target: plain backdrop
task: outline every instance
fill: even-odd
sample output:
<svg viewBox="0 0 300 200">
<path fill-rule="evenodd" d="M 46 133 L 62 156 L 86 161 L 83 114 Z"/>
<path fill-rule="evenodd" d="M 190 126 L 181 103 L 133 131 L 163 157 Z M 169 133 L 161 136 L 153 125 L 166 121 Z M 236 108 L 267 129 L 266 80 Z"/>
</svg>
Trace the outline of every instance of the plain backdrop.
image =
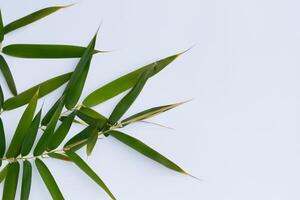
<svg viewBox="0 0 300 200">
<path fill-rule="evenodd" d="M 87 158 L 84 151 L 79 153 L 107 184 L 119 200 L 159 200 L 163 199 L 184 200 L 300 200 L 300 194 L 300 105 L 299 80 L 300 68 L 300 54 L 299 1 L 293 0 L 184 0 L 121 0 L 79 0 L 74 6 L 58 12 L 36 23 L 9 34 L 5 39 L 3 46 L 16 43 L 40 43 L 86 45 L 94 34 L 98 27 L 102 23 L 96 47 L 102 50 L 112 50 L 111 53 L 96 55 L 93 60 L 82 98 L 97 88 L 115 78 L 151 62 L 194 46 L 191 50 L 182 56 L 154 78 L 150 80 L 141 94 L 126 116 L 150 107 L 167 104 L 189 99 L 194 99 L 189 103 L 150 120 L 175 128 L 171 130 L 145 124 L 136 124 L 122 130 L 140 139 L 171 159 L 192 174 L 204 180 L 200 181 L 171 171 L 142 156 L 111 138 L 100 140 L 91 156 Z M 18 90 L 22 91 L 48 78 L 73 70 L 79 59 L 44 60 L 22 59 L 5 56 L 15 77 Z M 106 194 L 74 165 L 47 158 L 46 162 L 57 181 L 67 200 L 97 199 L 108 199 Z M 53 0 L 49 1 L 27 0 L 1 0 L 0 4 L 5 24 L 32 12 L 47 6 L 64 5 L 75 2 L 70 0 Z M 52 199 L 35 168 L 30 200 Z M 10 141 L 24 107 L 3 114 L 7 137 Z M 108 116 L 122 95 L 94 109 Z M 61 93 L 61 89 L 40 101 L 40 105 L 45 100 L 45 111 Z M 2 76 L 0 82 L 4 88 L 6 97 L 10 96 Z M 82 127 L 74 125 L 70 135 L 77 133 Z"/>
</svg>

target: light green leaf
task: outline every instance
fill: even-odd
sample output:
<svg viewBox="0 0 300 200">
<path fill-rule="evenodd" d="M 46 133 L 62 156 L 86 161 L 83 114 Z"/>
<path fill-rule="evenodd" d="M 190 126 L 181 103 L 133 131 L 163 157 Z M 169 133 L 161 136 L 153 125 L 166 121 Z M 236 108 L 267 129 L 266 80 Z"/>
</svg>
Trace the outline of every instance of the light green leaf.
<svg viewBox="0 0 300 200">
<path fill-rule="evenodd" d="M 71 151 L 66 151 L 66 153 L 73 162 L 83 171 L 93 180 L 109 195 L 112 200 L 116 200 L 116 199 L 109 189 L 97 174 L 86 164 L 84 160 L 79 157 L 75 152 Z"/>
<path fill-rule="evenodd" d="M 17 95 L 17 91 L 13 77 L 9 67 L 7 63 L 3 57 L 4 56 L 0 55 L 0 69 L 5 79 L 10 90 L 13 95 Z"/>
<path fill-rule="evenodd" d="M 3 192 L 2 200 L 14 200 L 15 198 L 16 191 L 18 182 L 19 170 L 20 166 L 18 162 L 16 162 L 8 164 L 8 169 L 4 185 Z"/>
<path fill-rule="evenodd" d="M 77 58 L 82 56 L 86 48 L 85 47 L 69 45 L 47 44 L 12 44 L 14 45 L 9 45 L 3 48 L 2 51 L 4 53 L 11 56 L 23 58 L 43 58 L 47 59 L 56 58 Z M 93 54 L 98 53 L 102 51 L 94 50 Z"/>
<path fill-rule="evenodd" d="M 51 173 L 47 167 L 40 159 L 36 159 L 35 162 L 37 168 L 45 184 L 53 199 L 54 200 L 64 200 L 64 198 L 54 178 Z"/>
<path fill-rule="evenodd" d="M 140 68 L 115 80 L 101 87 L 90 94 L 84 99 L 83 104 L 88 107 L 92 107 L 97 105 L 110 99 L 134 86 L 143 72 L 144 72 L 148 69 L 153 67 L 153 65 L 156 65 L 156 70 L 150 75 L 153 76 L 158 73 L 177 58 L 179 56 L 185 52 L 177 54 L 176 54 L 157 61 L 155 62 Z"/>
<path fill-rule="evenodd" d="M 180 173 L 187 174 L 185 171 L 176 164 L 150 147 L 145 144 L 139 140 L 133 137 L 121 132 L 117 131 L 110 131 L 107 133 L 121 142 L 127 145 L 133 149 L 144 155 L 149 158 L 155 161 L 168 168 L 178 172 Z"/>
<path fill-rule="evenodd" d="M 5 179 L 7 174 L 8 168 L 9 165 L 6 165 L 0 172 L 0 183 L 2 183 L 4 179 Z"/>
<path fill-rule="evenodd" d="M 6 34 L 17 29 L 25 26 L 41 19 L 63 8 L 69 7 L 70 5 L 66 6 L 58 6 L 45 8 L 37 11 L 33 13 L 19 19 L 10 23 L 4 27 L 4 33 Z"/>
<path fill-rule="evenodd" d="M 65 73 L 67 74 L 60 75 L 58 76 L 41 83 L 21 93 L 20 94 L 5 101 L 3 106 L 4 110 L 11 110 L 27 104 L 38 88 L 40 88 L 39 91 L 39 98 L 40 98 L 48 94 L 58 88 L 62 85 L 68 81 L 71 76 L 72 73 Z"/>
<path fill-rule="evenodd" d="M 39 92 L 39 90 L 37 90 L 30 101 L 21 118 L 15 132 L 7 152 L 5 156 L 9 158 L 18 156 L 21 150 L 22 145 L 27 132 L 31 124 L 35 111 L 37 103 Z"/>
<path fill-rule="evenodd" d="M 3 41 L 4 37 L 4 29 L 2 16 L 1 9 L 0 12 L 0 43 Z"/>
<path fill-rule="evenodd" d="M 6 145 L 5 133 L 2 120 L 0 117 L 0 158 L 4 158 L 3 157 L 5 153 Z M 0 167 L 2 164 L 2 160 L 0 160 Z"/>
<path fill-rule="evenodd" d="M 23 169 L 22 184 L 21 191 L 20 200 L 28 200 L 29 198 L 31 186 L 32 174 L 32 167 L 30 162 L 26 160 L 23 163 Z"/>
<path fill-rule="evenodd" d="M 40 110 L 31 123 L 31 124 L 27 132 L 24 140 L 22 146 L 21 151 L 21 155 L 24 156 L 28 155 L 29 154 L 31 150 L 37 135 L 38 130 L 40 125 L 41 116 L 42 112 L 42 109 L 40 109 Z"/>
</svg>

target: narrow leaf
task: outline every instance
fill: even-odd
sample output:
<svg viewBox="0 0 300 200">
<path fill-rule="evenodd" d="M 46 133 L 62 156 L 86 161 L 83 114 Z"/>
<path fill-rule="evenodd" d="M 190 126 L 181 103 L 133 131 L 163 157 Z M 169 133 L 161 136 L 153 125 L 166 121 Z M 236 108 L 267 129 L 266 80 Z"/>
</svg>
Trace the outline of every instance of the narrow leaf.
<svg viewBox="0 0 300 200">
<path fill-rule="evenodd" d="M 153 65 L 156 65 L 156 70 L 150 75 L 153 76 L 158 73 L 177 58 L 177 57 L 181 55 L 183 53 L 179 53 L 165 58 L 140 68 L 113 81 L 101 87 L 93 92 L 84 99 L 83 104 L 88 107 L 92 107 L 97 105 L 108 100 L 129 89 L 135 85 L 142 73 L 146 71 L 148 69 L 153 67 Z"/>
<path fill-rule="evenodd" d="M 14 45 L 9 45 L 3 48 L 2 52 L 8 55 L 16 57 L 25 58 L 43 58 L 47 59 L 56 58 L 77 58 L 82 56 L 86 48 L 85 47 L 69 45 L 47 44 L 12 44 Z M 93 54 L 98 53 L 102 51 L 94 50 Z"/>
<path fill-rule="evenodd" d="M 98 138 L 98 128 L 96 127 L 95 126 L 89 138 L 88 137 L 87 146 L 86 153 L 87 151 L 87 156 L 90 156 L 97 142 Z"/>
<path fill-rule="evenodd" d="M 47 155 L 51 157 L 52 158 L 53 158 L 65 161 L 70 161 L 69 157 L 68 157 L 65 155 L 58 153 L 50 153 Z"/>
<path fill-rule="evenodd" d="M 0 111 L 2 111 L 4 102 L 4 96 L 3 91 L 1 85 L 0 86 Z"/>
<path fill-rule="evenodd" d="M 38 96 L 39 94 L 39 90 L 37 90 L 33 96 L 30 102 L 24 112 L 20 120 L 13 137 L 7 152 L 5 156 L 9 158 L 18 156 L 21 150 L 22 145 L 25 137 L 28 130 L 31 124 L 35 111 L 37 103 Z"/>
<path fill-rule="evenodd" d="M 31 186 L 32 174 L 32 167 L 30 162 L 26 160 L 26 161 L 23 162 L 23 171 L 22 182 L 21 193 L 20 200 L 28 200 L 29 198 Z"/>
<path fill-rule="evenodd" d="M 88 139 L 91 135 L 93 133 L 94 127 L 92 126 L 88 126 L 69 140 L 64 146 L 65 149 L 70 149 L 74 151 L 78 150 L 86 144 L 87 144 Z"/>
<path fill-rule="evenodd" d="M 19 170 L 20 167 L 18 162 L 16 162 L 8 164 L 8 169 L 7 173 L 3 190 L 3 194 L 2 199 L 5 200 L 14 200 L 15 198 L 16 191 L 18 182 Z"/>
<path fill-rule="evenodd" d="M 110 135 L 118 140 L 123 143 L 142 154 L 151 159 L 170 169 L 171 169 L 180 173 L 187 174 L 185 171 L 176 164 L 150 147 L 145 144 L 139 140 L 133 137 L 121 132 L 117 131 L 110 131 L 109 134 Z"/>
<path fill-rule="evenodd" d="M 4 110 L 11 110 L 27 104 L 38 88 L 39 88 L 39 98 L 40 98 L 48 94 L 61 86 L 68 81 L 71 76 L 72 73 L 68 73 L 61 75 L 48 80 L 37 85 L 25 91 L 14 97 L 9 99 L 4 102 Z"/>
<path fill-rule="evenodd" d="M 9 67 L 7 63 L 3 57 L 4 56 L 0 55 L 0 69 L 5 79 L 10 90 L 13 95 L 17 95 L 17 91 L 13 77 Z"/>
<path fill-rule="evenodd" d="M 0 172 L 0 183 L 2 183 L 4 179 L 5 179 L 7 175 L 8 167 L 10 165 L 6 165 Z"/>
<path fill-rule="evenodd" d="M 0 158 L 4 158 L 3 157 L 5 153 L 6 145 L 5 133 L 2 120 L 0 117 Z M 0 167 L 2 164 L 2 160 L 0 160 Z"/>
<path fill-rule="evenodd" d="M 87 163 L 75 153 L 72 151 L 67 151 L 66 153 L 73 162 L 83 171 L 94 181 L 109 195 L 112 200 L 116 200 L 116 199 L 109 189 L 101 179 L 87 164 Z"/>
<path fill-rule="evenodd" d="M 1 9 L 0 12 L 0 43 L 3 41 L 4 37 L 4 29 L 2 16 Z"/>
<path fill-rule="evenodd" d="M 53 115 L 57 109 L 60 103 L 60 99 L 58 99 L 48 111 L 45 115 L 42 120 L 41 125 L 46 126 L 49 122 L 51 119 Z"/>
<path fill-rule="evenodd" d="M 50 7 L 39 10 L 33 13 L 19 19 L 10 23 L 4 27 L 4 33 L 6 34 L 17 29 L 25 26 L 41 19 L 63 8 L 69 7 L 67 6 L 57 6 L 55 7 Z"/>
<path fill-rule="evenodd" d="M 77 111 L 76 115 L 82 120 L 88 124 L 91 125 L 95 126 L 102 127 L 107 123 L 107 118 L 102 115 L 96 111 L 90 108 L 86 107 L 82 107 Z"/>
<path fill-rule="evenodd" d="M 53 199 L 54 200 L 64 200 L 64 198 L 56 182 L 51 173 L 47 167 L 40 159 L 36 159 L 35 163 L 38 170 L 45 184 L 51 195 Z"/>
</svg>

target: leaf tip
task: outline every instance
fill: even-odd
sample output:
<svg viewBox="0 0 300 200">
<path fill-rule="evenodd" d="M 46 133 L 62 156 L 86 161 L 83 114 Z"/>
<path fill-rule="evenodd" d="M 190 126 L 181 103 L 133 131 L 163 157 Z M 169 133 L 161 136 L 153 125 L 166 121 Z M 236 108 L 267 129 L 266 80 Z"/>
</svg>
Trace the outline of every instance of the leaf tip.
<svg viewBox="0 0 300 200">
<path fill-rule="evenodd" d="M 191 174 L 184 171 L 182 172 L 185 176 L 186 175 L 199 181 L 204 181 L 204 180 L 192 175 Z"/>
</svg>

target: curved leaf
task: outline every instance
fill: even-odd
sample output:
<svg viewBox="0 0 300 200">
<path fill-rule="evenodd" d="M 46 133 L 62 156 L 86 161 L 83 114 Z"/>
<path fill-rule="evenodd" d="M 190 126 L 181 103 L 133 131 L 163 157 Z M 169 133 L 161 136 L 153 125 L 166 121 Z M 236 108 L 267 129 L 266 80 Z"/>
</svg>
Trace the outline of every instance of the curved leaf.
<svg viewBox="0 0 300 200">
<path fill-rule="evenodd" d="M 176 54 L 157 61 L 155 62 L 140 68 L 113 81 L 101 87 L 90 94 L 84 99 L 83 104 L 84 105 L 88 107 L 92 107 L 97 105 L 108 100 L 129 89 L 135 85 L 142 73 L 146 71 L 148 69 L 153 67 L 153 65 L 156 65 L 156 70 L 150 75 L 153 76 L 158 73 L 177 58 L 179 56 L 185 52 L 177 54 Z"/>
<path fill-rule="evenodd" d="M 11 56 L 23 58 L 48 58 L 46 59 L 55 58 L 77 58 L 82 56 L 86 48 L 85 47 L 70 45 L 47 44 L 46 44 L 12 44 L 14 45 L 9 45 L 3 48 L 2 51 L 4 53 Z M 102 51 L 94 50 L 93 54 L 98 53 Z"/>
<path fill-rule="evenodd" d="M 51 195 L 53 199 L 54 200 L 64 200 L 64 198 L 56 182 L 51 173 L 47 167 L 40 159 L 36 159 L 35 163 L 38 170 L 45 184 Z"/>
<path fill-rule="evenodd" d="M 21 93 L 20 94 L 5 101 L 3 106 L 4 110 L 11 110 L 27 104 L 38 88 L 39 88 L 39 98 L 40 98 L 48 94 L 58 88 L 62 85 L 68 81 L 71 76 L 72 72 L 70 72 L 53 78 L 39 84 Z"/>
<path fill-rule="evenodd" d="M 19 170 L 20 167 L 18 162 L 16 162 L 8 164 L 8 169 L 5 181 L 3 190 L 3 194 L 2 199 L 5 200 L 14 200 L 15 198 L 16 191 L 18 182 Z"/>
<path fill-rule="evenodd" d="M 73 162 L 83 171 L 93 180 L 109 195 L 112 200 L 116 200 L 116 199 L 109 189 L 97 174 L 85 163 L 83 159 L 80 158 L 77 154 L 72 151 L 66 151 L 66 153 Z"/>
<path fill-rule="evenodd" d="M 127 145 L 140 153 L 153 160 L 168 168 L 178 172 L 180 173 L 187 174 L 185 171 L 176 164 L 164 156 L 159 153 L 139 140 L 133 137 L 121 132 L 117 131 L 110 131 L 107 133 L 121 142 Z"/>
<path fill-rule="evenodd" d="M 26 160 L 23 163 L 23 169 L 22 184 L 21 191 L 20 200 L 28 200 L 29 198 L 31 186 L 32 174 L 32 167 L 30 162 Z"/>
<path fill-rule="evenodd" d="M 0 158 L 4 158 L 3 157 L 5 153 L 6 145 L 5 133 L 2 120 L 0 117 Z M 2 160 L 0 160 L 0 167 L 2 164 Z"/>
<path fill-rule="evenodd" d="M 0 183 L 2 183 L 2 182 L 6 177 L 8 169 L 8 165 L 7 165 L 1 170 L 0 175 Z"/>
<path fill-rule="evenodd" d="M 13 77 L 11 72 L 7 63 L 3 57 L 4 56 L 0 55 L 0 69 L 5 79 L 10 90 L 13 95 L 17 95 L 17 91 Z"/>
</svg>

